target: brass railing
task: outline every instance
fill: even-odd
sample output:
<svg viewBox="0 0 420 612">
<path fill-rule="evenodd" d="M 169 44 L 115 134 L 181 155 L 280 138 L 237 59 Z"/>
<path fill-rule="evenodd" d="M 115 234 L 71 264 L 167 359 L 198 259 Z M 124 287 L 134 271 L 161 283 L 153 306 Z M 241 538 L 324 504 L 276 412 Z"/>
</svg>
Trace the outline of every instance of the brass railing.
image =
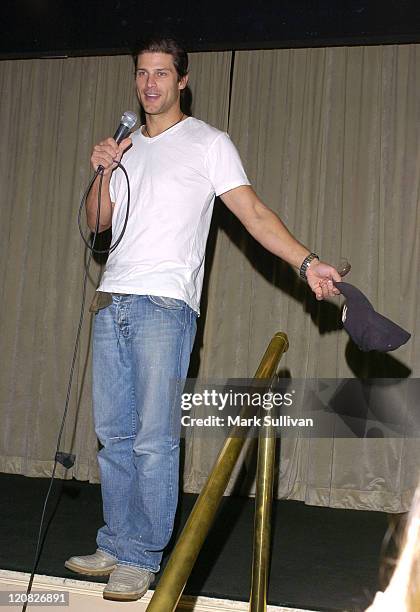
<svg viewBox="0 0 420 612">
<path fill-rule="evenodd" d="M 178 540 L 147 608 L 147 612 L 171 612 L 175 610 L 211 525 L 245 441 L 244 435 L 234 435 L 232 431 L 224 444 Z M 261 428 L 259 438 L 257 480 L 252 578 L 250 605 L 251 612 L 261 612 L 266 609 L 266 598 L 270 543 L 270 527 L 275 451 L 275 439 L 266 428 Z M 269 386 L 276 374 L 280 359 L 289 346 L 286 334 L 278 331 L 270 342 L 255 374 L 254 378 L 267 380 Z"/>
</svg>

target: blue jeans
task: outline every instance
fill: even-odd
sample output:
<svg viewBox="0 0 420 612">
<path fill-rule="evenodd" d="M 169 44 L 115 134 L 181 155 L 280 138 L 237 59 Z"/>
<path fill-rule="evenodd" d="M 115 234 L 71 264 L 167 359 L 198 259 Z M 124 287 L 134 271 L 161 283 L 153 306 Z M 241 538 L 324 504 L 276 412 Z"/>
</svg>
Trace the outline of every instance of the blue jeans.
<svg viewBox="0 0 420 612">
<path fill-rule="evenodd" d="M 196 314 L 184 301 L 171 298 L 142 295 L 113 295 L 113 303 L 95 315 L 93 347 L 93 403 L 95 430 L 102 447 L 98 454 L 105 525 L 97 533 L 97 547 L 117 558 L 119 563 L 145 568 L 153 572 L 159 571 L 163 551 L 171 536 L 178 497 L 180 408 L 180 395 L 187 372 L 196 330 Z"/>
</svg>

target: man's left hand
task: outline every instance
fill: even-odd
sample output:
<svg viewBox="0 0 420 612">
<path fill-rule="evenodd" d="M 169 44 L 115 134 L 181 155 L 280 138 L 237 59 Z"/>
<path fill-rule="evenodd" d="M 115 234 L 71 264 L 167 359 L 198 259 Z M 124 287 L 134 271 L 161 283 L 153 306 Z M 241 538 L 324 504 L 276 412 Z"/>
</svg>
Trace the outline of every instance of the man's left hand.
<svg viewBox="0 0 420 612">
<path fill-rule="evenodd" d="M 341 276 L 333 266 L 317 260 L 312 261 L 307 269 L 306 274 L 308 284 L 315 294 L 317 300 L 320 300 L 339 295 L 340 291 L 335 287 L 333 281 L 341 282 Z"/>
</svg>

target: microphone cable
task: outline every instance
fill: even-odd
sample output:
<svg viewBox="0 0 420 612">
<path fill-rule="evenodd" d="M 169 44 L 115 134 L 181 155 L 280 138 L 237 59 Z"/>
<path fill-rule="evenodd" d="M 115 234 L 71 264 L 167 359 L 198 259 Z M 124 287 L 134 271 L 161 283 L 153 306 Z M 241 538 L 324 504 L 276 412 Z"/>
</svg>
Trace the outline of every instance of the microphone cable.
<svg viewBox="0 0 420 612">
<path fill-rule="evenodd" d="M 118 161 L 114 160 L 115 165 L 122 170 L 126 178 L 127 190 L 127 199 L 126 212 L 123 226 L 119 236 L 111 246 L 107 249 L 100 250 L 94 248 L 84 236 L 81 221 L 82 210 L 83 210 L 87 197 L 98 175 L 100 175 L 100 179 L 98 191 L 98 200 L 96 224 L 94 235 L 92 240 L 92 244 L 95 243 L 98 232 L 100 215 L 102 186 L 103 178 L 103 167 L 99 166 L 95 172 L 84 193 L 79 207 L 78 216 L 78 226 L 81 237 L 84 243 L 91 253 L 100 254 L 110 254 L 115 250 L 121 241 L 125 233 L 128 222 L 130 207 L 130 187 L 129 178 L 126 170 L 122 164 Z"/>
<path fill-rule="evenodd" d="M 89 251 L 89 255 L 84 267 L 82 296 L 79 320 L 73 352 L 66 395 L 65 405 L 57 442 L 54 464 L 48 490 L 45 498 L 38 532 L 38 536 L 32 569 L 23 606 L 21 612 L 26 612 L 27 604 L 31 603 L 29 600 L 34 579 L 40 556 L 42 543 L 47 534 L 48 528 L 43 532 L 43 527 L 48 503 L 54 481 L 58 462 L 67 469 L 71 468 L 75 461 L 75 455 L 59 451 L 67 415 L 72 385 L 85 308 L 87 283 L 90 264 L 93 254 L 111 254 L 120 243 L 125 233 L 128 222 L 130 207 L 130 185 L 127 171 L 119 161 L 114 160 L 115 165 L 122 170 L 126 178 L 127 190 L 127 197 L 126 212 L 123 226 L 119 236 L 108 249 L 99 250 L 94 248 L 99 229 L 103 176 L 104 168 L 99 166 L 89 183 L 82 197 L 78 212 L 78 228 L 83 241 Z M 81 221 L 81 214 L 91 189 L 99 174 L 99 181 L 96 220 L 91 244 L 84 236 Z"/>
</svg>

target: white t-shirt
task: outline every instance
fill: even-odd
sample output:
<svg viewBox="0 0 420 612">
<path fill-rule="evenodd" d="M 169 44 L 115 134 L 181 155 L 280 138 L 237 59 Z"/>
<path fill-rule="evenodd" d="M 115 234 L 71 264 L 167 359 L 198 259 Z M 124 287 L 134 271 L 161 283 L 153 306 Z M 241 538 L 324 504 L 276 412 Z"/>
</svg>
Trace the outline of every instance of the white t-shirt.
<svg viewBox="0 0 420 612">
<path fill-rule="evenodd" d="M 227 134 L 195 118 L 189 117 L 153 138 L 147 138 L 138 130 L 132 134 L 133 145 L 124 155 L 122 161 L 129 175 L 131 193 L 130 212 L 125 235 L 116 250 L 110 254 L 100 286 L 99 291 L 145 295 L 158 295 L 181 299 L 198 312 L 203 280 L 205 250 L 215 196 L 249 183 L 237 151 Z M 126 180 L 122 171 L 116 168 L 110 182 L 110 196 L 115 205 L 112 221 L 113 240 L 119 235 L 125 219 L 127 196 Z"/>
</svg>

